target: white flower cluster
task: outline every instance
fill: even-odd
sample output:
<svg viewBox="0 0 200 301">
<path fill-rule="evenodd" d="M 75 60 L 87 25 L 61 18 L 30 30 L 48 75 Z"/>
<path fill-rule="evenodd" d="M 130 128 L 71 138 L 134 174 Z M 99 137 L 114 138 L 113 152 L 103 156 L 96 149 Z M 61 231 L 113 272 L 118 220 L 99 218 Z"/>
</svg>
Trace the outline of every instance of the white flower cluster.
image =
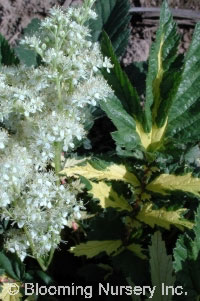
<svg viewBox="0 0 200 301">
<path fill-rule="evenodd" d="M 76 195 L 70 192 L 70 187 L 62 185 L 59 186 L 55 184 L 57 179 L 53 173 L 34 173 L 34 180 L 31 180 L 26 183 L 26 188 L 18 198 L 18 202 L 13 202 L 10 207 L 9 212 L 4 211 L 3 218 L 10 219 L 14 224 L 16 223 L 19 229 L 16 229 L 9 232 L 9 238 L 6 244 L 7 248 L 12 252 L 16 252 L 23 261 L 24 257 L 24 250 L 22 251 L 15 239 L 15 234 L 20 233 L 22 228 L 26 229 L 28 231 L 30 238 L 28 242 L 29 243 L 22 247 L 28 249 L 30 246 L 30 242 L 34 247 L 34 251 L 37 256 L 42 257 L 53 248 L 55 249 L 61 240 L 60 235 L 61 230 L 68 224 L 68 216 L 72 219 L 77 219 L 81 218 L 80 209 L 83 207 L 81 203 L 77 204 Z"/>
<path fill-rule="evenodd" d="M 60 232 L 66 225 L 70 225 L 73 220 L 81 218 L 81 211 L 83 204 L 77 200 L 77 195 L 83 187 L 77 182 L 62 186 L 57 173 L 62 169 L 61 152 L 68 152 L 74 149 L 76 140 L 82 140 L 86 133 L 84 127 L 88 106 L 96 105 L 98 101 L 104 100 L 113 92 L 102 77 L 99 69 L 103 67 L 108 69 L 112 67 L 108 58 L 103 58 L 98 43 L 93 44 L 89 41 L 90 35 L 89 29 L 83 24 L 90 18 L 95 18 L 96 14 L 91 10 L 94 0 L 86 0 L 81 7 L 73 8 L 63 11 L 59 8 L 51 9 L 49 17 L 42 21 L 40 29 L 37 34 L 31 37 L 27 37 L 21 42 L 38 53 L 43 63 L 37 68 L 20 65 L 13 67 L 1 67 L 0 74 L 0 120 L 1 124 L 0 133 L 0 206 L 1 218 L 10 221 L 12 228 L 8 231 L 5 243 L 6 249 L 12 252 L 16 252 L 22 260 L 28 255 L 35 257 L 42 267 L 41 259 L 52 253 L 61 241 Z M 49 170 L 51 166 L 55 166 L 55 172 Z"/>
</svg>

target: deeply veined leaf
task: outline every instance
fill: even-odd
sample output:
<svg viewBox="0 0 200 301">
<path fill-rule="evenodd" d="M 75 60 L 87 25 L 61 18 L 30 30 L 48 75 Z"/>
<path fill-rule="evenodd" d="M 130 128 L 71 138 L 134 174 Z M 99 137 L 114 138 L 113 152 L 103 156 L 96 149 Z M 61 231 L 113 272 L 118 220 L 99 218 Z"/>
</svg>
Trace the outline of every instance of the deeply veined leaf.
<svg viewBox="0 0 200 301">
<path fill-rule="evenodd" d="M 183 175 L 163 174 L 162 174 L 146 186 L 146 189 L 151 191 L 165 195 L 169 194 L 168 190 L 169 191 L 173 191 L 178 190 L 185 192 L 191 193 L 197 196 L 200 196 L 200 178 L 196 178 L 192 176 L 192 173 L 190 173 Z"/>
<path fill-rule="evenodd" d="M 175 258 L 174 265 L 175 271 L 180 271 L 182 268 L 182 263 L 187 260 L 187 256 L 188 256 L 187 252 L 187 248 L 184 243 L 184 237 L 182 234 L 178 239 L 176 243 L 176 246 L 173 251 L 174 257 Z"/>
<path fill-rule="evenodd" d="M 176 277 L 179 284 L 183 286 L 185 291 L 187 291 L 187 295 L 183 299 L 184 301 L 191 300 L 197 300 L 197 298 L 200 294 L 200 280 L 199 276 L 200 270 L 200 208 L 199 206 L 195 215 L 195 225 L 193 229 L 195 236 L 189 234 L 185 234 L 180 236 L 176 243 L 176 247 L 174 249 L 174 268 L 176 272 Z"/>
<path fill-rule="evenodd" d="M 183 66 L 180 74 L 181 76 L 177 87 L 176 92 L 173 96 L 173 102 L 171 107 L 169 111 L 169 123 L 167 127 L 166 136 L 174 139 L 174 143 L 178 142 L 181 143 L 181 142 L 185 144 L 198 142 L 200 138 L 200 114 L 199 110 L 200 104 L 200 93 L 199 89 L 200 81 L 200 58 L 199 54 L 200 50 L 200 43 L 199 39 L 200 33 L 200 22 L 196 26 L 193 36 L 192 42 L 187 53 L 183 62 Z"/>
<path fill-rule="evenodd" d="M 135 121 L 124 109 L 122 105 L 119 100 L 115 97 L 111 98 L 113 99 L 108 99 L 104 102 L 101 103 L 101 108 L 105 111 L 107 115 L 112 121 L 116 127 L 118 131 L 112 133 L 112 138 L 116 141 L 117 145 L 123 147 L 128 150 L 133 150 L 139 147 L 141 143 L 141 142 L 136 131 L 136 125 Z"/>
<path fill-rule="evenodd" d="M 91 182 L 92 188 L 90 191 L 90 193 L 92 193 L 94 198 L 96 198 L 100 200 L 100 206 L 105 209 L 110 207 L 115 208 L 121 211 L 125 210 L 128 211 L 132 211 L 132 208 L 127 201 L 123 196 L 119 196 L 112 188 L 112 186 L 108 186 L 106 183 L 102 182 L 97 183 Z"/>
<path fill-rule="evenodd" d="M 91 258 L 103 252 L 107 252 L 105 253 L 110 256 L 111 255 L 119 249 L 122 245 L 122 241 L 120 240 L 107 240 L 105 241 L 89 241 L 85 243 L 82 243 L 74 247 L 72 247 L 70 248 L 70 252 L 74 254 L 76 256 L 81 256 L 85 255 L 87 258 Z"/>
<path fill-rule="evenodd" d="M 162 7 L 160 17 L 160 24 L 157 33 L 155 42 L 152 46 L 149 59 L 149 65 L 146 84 L 146 91 L 145 114 L 146 116 L 145 121 L 146 123 L 145 128 L 145 132 L 150 132 L 152 127 L 152 123 L 157 125 L 157 127 L 162 127 L 167 117 L 167 110 L 164 109 L 161 113 L 166 115 L 163 120 L 163 116 L 158 115 L 158 111 L 161 103 L 166 102 L 168 108 L 167 99 L 162 98 L 160 93 L 160 89 L 163 79 L 164 74 L 170 70 L 170 67 L 176 58 L 179 39 L 177 32 L 176 25 L 173 19 L 166 0 L 164 1 Z"/>
<path fill-rule="evenodd" d="M 141 246 L 141 245 L 133 243 L 129 245 L 125 248 L 131 251 L 137 256 L 142 259 L 146 259 L 148 257 L 142 253 L 144 250 Z"/>
<path fill-rule="evenodd" d="M 184 236 L 182 235 L 177 242 L 176 247 L 174 250 L 175 261 L 174 266 L 177 272 L 178 271 L 182 269 L 182 263 L 187 260 L 191 260 L 195 261 L 199 258 L 200 254 L 200 206 L 199 206 L 195 215 L 195 221 L 193 229 L 195 236 L 193 240 L 187 235 L 184 240 Z M 188 239 L 189 243 L 187 246 L 185 243 Z"/>
<path fill-rule="evenodd" d="M 143 114 L 141 102 L 140 98 L 136 90 L 132 85 L 128 77 L 124 71 L 123 71 L 113 50 L 112 45 L 107 34 L 103 31 L 103 36 L 101 44 L 102 52 L 104 55 L 110 58 L 111 62 L 114 66 L 109 73 L 105 70 L 101 70 L 105 78 L 114 91 L 116 96 L 117 96 L 127 113 L 142 123 L 143 118 Z"/>
<path fill-rule="evenodd" d="M 200 138 L 200 114 L 199 110 L 200 104 L 200 99 L 194 103 L 186 112 L 178 117 L 168 125 L 167 129 L 166 136 L 171 137 L 176 141 L 177 141 L 181 142 L 185 144 L 190 143 L 198 143 Z"/>
<path fill-rule="evenodd" d="M 59 173 L 66 175 L 70 177 L 73 176 L 83 176 L 88 179 L 94 179 L 94 178 L 100 181 L 103 180 L 117 180 L 129 183 L 136 187 L 136 186 L 140 186 L 140 183 L 136 176 L 132 173 L 127 170 L 126 166 L 122 165 L 113 164 L 103 170 L 95 169 L 88 161 L 87 164 L 83 166 L 77 166 L 69 168 L 66 168 L 62 171 Z"/>
<path fill-rule="evenodd" d="M 97 19 L 89 21 L 89 26 L 91 30 L 92 42 L 96 42 L 100 40 L 101 34 L 103 29 L 105 30 L 110 38 L 116 54 L 118 56 L 122 55 L 127 45 L 130 31 L 129 32 L 128 26 L 130 21 L 130 17 L 129 12 L 130 4 L 128 0 L 100 0 L 96 2 L 94 8 L 97 14 Z"/>
<path fill-rule="evenodd" d="M 149 248 L 150 258 L 150 264 L 151 274 L 152 286 L 156 286 L 156 289 L 153 296 L 153 300 L 166 301 L 171 301 L 172 299 L 172 291 L 170 291 L 167 296 L 167 294 L 163 294 L 162 287 L 163 282 L 165 286 L 174 286 L 175 280 L 175 278 L 173 274 L 173 271 L 172 256 L 167 255 L 165 244 L 162 240 L 162 238 L 160 232 L 155 232 L 153 236 L 152 237 L 152 244 Z"/>
<path fill-rule="evenodd" d="M 148 225 L 153 228 L 157 225 L 169 230 L 171 225 L 175 226 L 181 230 L 183 230 L 185 226 L 186 227 L 190 229 L 193 227 L 193 223 L 183 219 L 181 215 L 187 211 L 188 210 L 183 208 L 173 211 L 168 211 L 164 208 L 154 210 L 153 208 L 152 210 L 153 204 L 154 203 L 146 203 L 136 217 L 136 219 Z"/>
<path fill-rule="evenodd" d="M 200 95 L 199 87 L 200 81 L 200 58 L 199 54 L 200 50 L 200 23 L 197 23 L 193 36 L 193 38 L 188 51 L 185 57 L 183 70 L 181 76 L 181 81 L 174 99 L 173 104 L 169 112 L 169 122 L 172 123 L 173 121 L 173 126 L 175 130 L 182 126 L 182 120 L 178 118 L 184 115 L 183 114 L 187 112 L 190 107 L 197 101 L 199 101 Z"/>
</svg>

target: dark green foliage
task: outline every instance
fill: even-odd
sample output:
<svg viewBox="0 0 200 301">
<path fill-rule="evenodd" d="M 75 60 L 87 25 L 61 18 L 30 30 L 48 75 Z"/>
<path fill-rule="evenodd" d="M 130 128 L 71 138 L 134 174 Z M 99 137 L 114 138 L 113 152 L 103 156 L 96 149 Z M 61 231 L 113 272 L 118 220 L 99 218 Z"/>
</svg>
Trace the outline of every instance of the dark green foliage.
<svg viewBox="0 0 200 301">
<path fill-rule="evenodd" d="M 132 83 L 133 87 L 135 87 L 141 99 L 141 101 L 144 101 L 145 99 L 145 84 L 148 67 L 148 66 L 147 62 L 143 61 L 145 62 L 134 62 L 129 65 L 126 68 L 125 66 L 125 71 L 128 76 L 131 83 Z"/>
<path fill-rule="evenodd" d="M 112 133 L 112 136 L 115 141 L 117 145 L 129 151 L 135 150 L 136 146 L 140 146 L 140 140 L 138 135 L 135 130 L 135 122 L 133 118 L 124 110 L 121 103 L 117 98 L 113 97 L 113 98 L 106 101 L 101 104 L 102 109 L 103 109 L 111 120 L 112 120 L 118 131 Z"/>
<path fill-rule="evenodd" d="M 124 230 L 124 225 L 119 216 L 116 217 L 116 213 L 111 209 L 109 208 L 105 214 L 100 214 L 91 220 L 89 224 L 89 228 L 91 229 L 88 234 L 87 239 L 90 240 L 106 240 L 119 239 L 123 236 Z"/>
<path fill-rule="evenodd" d="M 23 45 L 19 45 L 15 47 L 15 52 L 19 59 L 22 64 L 24 64 L 29 67 L 30 66 L 36 66 L 38 65 L 40 60 L 38 56 L 35 51 L 28 49 Z M 39 29 L 41 21 L 38 19 L 33 19 L 27 27 L 27 28 L 24 29 L 24 36 L 30 36 L 34 34 Z"/>
<path fill-rule="evenodd" d="M 200 296 L 200 276 L 199 278 L 200 270 L 200 206 L 196 213 L 194 230 L 193 228 L 194 233 L 182 235 L 177 241 L 176 246 L 174 250 L 174 257 L 175 259 L 174 266 L 176 273 L 177 282 L 182 285 L 187 294 L 181 297 L 181 300 L 196 300 L 197 296 Z"/>
<path fill-rule="evenodd" d="M 110 42 L 109 38 L 105 32 L 103 32 L 103 36 L 101 45 L 103 54 L 111 59 L 111 63 L 115 66 L 110 70 L 110 74 L 105 70 L 102 71 L 105 78 L 113 89 L 115 93 L 116 96 L 118 97 L 127 113 L 135 117 L 139 120 L 141 121 L 142 119 L 142 107 L 139 96 L 136 90 L 131 84 L 130 80 L 126 74 L 122 69 L 120 65 L 112 47 L 111 40 Z"/>
<path fill-rule="evenodd" d="M 175 277 L 173 276 L 173 272 L 172 257 L 167 255 L 165 245 L 162 239 L 160 232 L 155 232 L 152 238 L 152 246 L 149 247 L 150 254 L 150 258 L 151 276 L 152 286 L 156 287 L 152 300 L 157 301 L 171 301 L 172 299 L 172 294 L 167 295 L 163 295 L 162 290 L 162 284 L 163 282 L 166 287 L 166 285 L 170 286 L 174 286 L 175 281 Z"/>
<path fill-rule="evenodd" d="M 13 279 L 20 281 L 24 278 L 25 274 L 25 268 L 24 264 L 22 264 L 20 260 L 16 255 L 12 254 L 6 255 L 2 252 L 0 252 L 0 264 L 1 274 L 7 273 L 6 274 Z"/>
<path fill-rule="evenodd" d="M 142 127 L 144 132 L 150 132 L 153 127 L 162 128 L 167 121 L 166 128 L 160 141 L 152 141 L 148 148 L 148 152 L 162 151 L 179 156 L 182 151 L 187 151 L 200 140 L 200 123 L 199 102 L 200 96 L 199 92 L 200 78 L 199 40 L 200 26 L 196 26 L 192 44 L 185 58 L 181 55 L 177 55 L 177 50 L 179 39 L 176 29 L 176 25 L 172 17 L 166 2 L 164 0 L 160 21 L 160 26 L 157 35 L 156 42 L 153 44 L 150 56 L 147 77 L 146 72 L 142 66 L 139 73 L 140 79 L 146 79 L 146 94 L 141 92 L 145 84 L 139 86 L 133 75 L 132 73 L 132 80 L 130 74 L 131 67 L 129 67 L 129 78 L 122 69 L 115 55 L 108 37 L 104 32 L 101 46 L 104 54 L 110 58 L 114 67 L 109 74 L 106 70 L 102 71 L 105 78 L 112 87 L 116 95 L 120 101 L 124 109 L 135 121 L 139 121 Z M 135 153 L 140 150 L 135 146 L 139 143 L 132 143 L 133 134 L 137 136 L 134 129 L 134 121 L 128 128 L 127 124 L 123 144 L 119 137 L 119 133 L 114 133 L 113 137 L 117 145 L 118 154 L 130 156 L 134 156 L 130 152 L 131 148 L 126 146 L 127 152 L 124 153 L 124 143 L 132 145 L 132 152 L 135 147 Z M 119 116 L 121 111 L 119 106 L 113 108 L 113 100 L 108 100 L 104 109 L 115 125 L 118 123 Z M 136 70 L 135 77 L 136 79 L 138 75 L 138 67 L 132 67 L 132 71 Z M 136 88 L 130 83 L 136 84 Z M 140 153 L 138 158 L 142 158 Z M 130 137 L 127 140 L 126 136 Z"/>
<path fill-rule="evenodd" d="M 178 87 L 177 93 L 174 97 L 174 101 L 169 113 L 169 118 L 170 124 L 167 130 L 167 135 L 173 136 L 180 141 L 180 138 L 185 140 L 186 143 L 191 142 L 195 143 L 195 142 L 199 141 L 200 135 L 199 136 L 200 129 L 199 125 L 200 115 L 199 116 L 200 96 L 199 88 L 200 78 L 200 58 L 199 54 L 200 48 L 199 38 L 200 34 L 200 24 L 197 24 L 193 37 L 193 39 L 187 54 L 184 60 L 183 70 L 181 74 L 181 81 Z"/>
<path fill-rule="evenodd" d="M 0 65 L 4 65 L 9 66 L 15 64 L 13 65 L 17 65 L 19 62 L 18 58 L 16 56 L 14 51 L 10 46 L 7 40 L 0 34 Z"/>
<path fill-rule="evenodd" d="M 134 255 L 133 252 L 129 251 L 130 250 L 126 250 L 117 255 L 113 257 L 112 258 L 112 262 L 116 270 L 121 270 L 123 274 L 126 278 L 129 277 L 133 281 L 135 285 L 145 285 L 145 283 L 150 283 L 150 275 L 148 267 L 148 262 L 143 260 L 142 260 Z"/>
<path fill-rule="evenodd" d="M 149 133 L 152 123 L 156 121 L 157 126 L 161 128 L 167 116 L 168 109 L 163 108 L 161 116 L 158 113 L 159 106 L 163 101 L 166 105 L 170 100 L 160 98 L 160 85 L 162 82 L 162 77 L 166 72 L 170 72 L 171 63 L 172 64 L 176 58 L 179 39 L 179 37 L 177 34 L 176 25 L 172 18 L 172 16 L 166 1 L 164 0 L 160 16 L 160 25 L 156 36 L 156 40 L 151 49 L 148 65 L 148 72 L 146 84 L 146 91 L 145 112 L 146 120 L 145 128 Z M 165 116 L 162 115 L 165 113 Z"/>
<path fill-rule="evenodd" d="M 128 0 L 100 0 L 95 2 L 95 10 L 98 16 L 96 20 L 90 20 L 89 25 L 91 29 L 92 39 L 93 42 L 99 41 L 101 37 L 102 30 L 105 30 L 110 38 L 116 54 L 118 56 L 122 55 L 126 47 L 128 42 L 129 32 L 128 26 L 130 21 L 130 17 L 129 12 L 130 4 Z"/>
</svg>

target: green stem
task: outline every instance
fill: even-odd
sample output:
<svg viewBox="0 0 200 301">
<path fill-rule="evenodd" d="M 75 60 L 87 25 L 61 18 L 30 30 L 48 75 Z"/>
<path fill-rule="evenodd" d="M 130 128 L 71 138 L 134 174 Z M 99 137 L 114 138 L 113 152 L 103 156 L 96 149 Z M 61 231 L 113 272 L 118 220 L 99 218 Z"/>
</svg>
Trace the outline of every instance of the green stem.
<svg viewBox="0 0 200 301">
<path fill-rule="evenodd" d="M 61 112 L 63 108 L 62 94 L 61 87 L 61 83 L 58 77 L 56 80 L 56 84 L 58 99 L 58 108 Z"/>
<path fill-rule="evenodd" d="M 58 177 L 58 181 L 57 179 L 56 183 L 58 187 L 60 184 L 59 173 L 61 170 L 61 158 L 62 146 L 62 142 L 55 142 L 55 155 L 54 160 L 55 168 L 55 172 Z M 52 261 L 55 250 L 55 248 L 51 248 L 47 264 L 47 269 L 51 263 L 51 261 Z M 54 238 L 52 233 L 52 235 L 52 241 Z"/>
<path fill-rule="evenodd" d="M 57 176 L 61 170 L 61 158 L 62 146 L 62 142 L 55 142 L 55 158 L 54 156 L 55 172 Z M 60 181 L 56 184 L 59 185 L 60 185 Z"/>
<path fill-rule="evenodd" d="M 52 260 L 54 255 L 55 249 L 56 248 L 51 248 L 50 254 L 48 260 L 47 265 L 47 269 L 51 263 Z M 53 235 L 52 234 L 52 236 L 53 236 Z M 53 237 L 52 238 L 53 240 Z"/>
<path fill-rule="evenodd" d="M 48 269 L 47 268 L 44 264 L 42 259 L 39 257 L 38 256 L 35 250 L 34 245 L 34 244 L 27 228 L 27 227 L 24 226 L 24 231 L 30 244 L 30 247 L 32 251 L 33 256 L 35 257 L 38 263 L 44 272 Z"/>
</svg>

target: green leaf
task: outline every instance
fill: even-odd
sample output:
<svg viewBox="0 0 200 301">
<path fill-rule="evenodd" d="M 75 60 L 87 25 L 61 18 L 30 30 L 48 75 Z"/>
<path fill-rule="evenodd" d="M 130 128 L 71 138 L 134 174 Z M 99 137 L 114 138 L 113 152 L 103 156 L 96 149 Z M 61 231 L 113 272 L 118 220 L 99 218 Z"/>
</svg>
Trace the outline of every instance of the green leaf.
<svg viewBox="0 0 200 301">
<path fill-rule="evenodd" d="M 179 37 L 177 34 L 176 24 L 173 20 L 172 15 L 170 11 L 168 6 L 167 1 L 164 1 L 161 9 L 159 30 L 158 28 L 155 42 L 152 46 L 150 53 L 148 71 L 146 85 L 146 91 L 145 114 L 146 118 L 145 119 L 145 130 L 150 133 L 152 124 L 156 122 L 157 127 L 162 127 L 166 120 L 168 111 L 172 101 L 161 97 L 160 89 L 164 76 L 166 77 L 165 73 L 170 72 L 170 68 L 172 64 L 175 60 L 177 55 L 177 50 L 179 41 Z M 162 111 L 159 111 L 159 108 L 162 103 Z"/>
<path fill-rule="evenodd" d="M 172 106 L 169 112 L 169 122 L 166 133 L 166 137 L 173 137 L 174 141 L 181 142 L 185 144 L 192 143 L 197 143 L 200 138 L 200 115 L 199 111 L 200 101 L 200 93 L 199 89 L 200 81 L 200 42 L 199 38 L 200 32 L 200 22 L 196 26 L 191 44 L 187 53 L 184 60 L 184 63 L 181 74 L 181 78 L 176 94 L 175 94 Z"/>
<path fill-rule="evenodd" d="M 142 259 L 146 259 L 147 258 L 146 255 L 145 256 L 142 252 L 145 250 L 141 247 L 141 245 L 133 243 L 129 245 L 126 247 L 129 251 L 131 251 L 137 256 Z"/>
<path fill-rule="evenodd" d="M 16 255 L 10 254 L 7 256 L 2 252 L 0 252 L 0 268 L 3 269 L 8 276 L 16 280 L 23 280 L 23 278 L 25 274 L 25 268 L 23 264 Z"/>
<path fill-rule="evenodd" d="M 147 185 L 146 189 L 151 191 L 165 195 L 169 194 L 169 191 L 173 191 L 178 190 L 185 192 L 191 193 L 197 196 L 200 196 L 200 178 L 194 177 L 193 178 L 192 173 L 188 173 L 184 175 L 163 174 L 159 176 L 154 180 Z"/>
<path fill-rule="evenodd" d="M 13 65 L 17 65 L 19 62 L 18 58 L 16 56 L 14 51 L 10 46 L 7 40 L 0 34 L 0 64 L 9 66 L 15 64 Z"/>
<path fill-rule="evenodd" d="M 108 240 L 104 241 L 89 241 L 85 243 L 82 243 L 74 247 L 72 247 L 70 248 L 70 252 L 74 254 L 76 256 L 81 256 L 85 255 L 87 258 L 91 258 L 103 252 L 106 252 L 109 256 L 111 255 L 119 249 L 122 244 L 122 241 L 120 240 Z"/>
<path fill-rule="evenodd" d="M 139 295 L 136 295 L 132 294 L 131 299 L 133 301 L 141 301 L 141 297 L 140 299 Z M 131 277 L 127 277 L 126 279 L 128 284 L 132 287 L 135 287 L 135 284 L 132 282 Z"/>
<path fill-rule="evenodd" d="M 130 4 L 128 0 L 100 0 L 95 2 L 95 10 L 97 14 L 97 19 L 93 20 L 90 20 L 89 24 L 90 30 L 91 28 L 92 42 L 96 42 L 100 40 L 102 31 L 105 30 L 110 38 L 116 54 L 117 56 L 121 56 L 126 48 L 130 31 L 129 32 L 128 26 L 130 21 L 130 17 L 129 12 Z"/>
<path fill-rule="evenodd" d="M 135 218 L 141 222 L 143 222 L 153 228 L 157 225 L 164 228 L 169 230 L 171 225 L 172 225 L 182 230 L 186 227 L 190 229 L 193 227 L 193 223 L 183 219 L 182 216 L 187 210 L 185 209 L 184 208 L 172 211 L 167 211 L 164 207 L 160 209 L 156 209 L 156 210 L 152 209 L 153 205 L 152 203 L 146 203 L 142 208 L 138 215 Z"/>
<path fill-rule="evenodd" d="M 124 109 L 122 105 L 119 100 L 115 97 L 111 98 L 113 99 L 110 98 L 105 101 L 101 103 L 101 108 L 105 111 L 107 115 L 112 121 L 116 127 L 118 131 L 112 133 L 112 136 L 118 146 L 122 147 L 127 150 L 132 150 L 136 149 L 140 145 L 141 145 L 140 139 L 137 132 L 136 131 L 136 124 L 134 120 Z"/>
<path fill-rule="evenodd" d="M 43 281 L 45 284 L 49 285 L 53 283 L 53 279 L 46 273 L 40 270 L 36 270 L 38 271 L 35 271 L 35 278 L 38 277 L 39 277 L 39 279 Z"/>
<path fill-rule="evenodd" d="M 193 229 L 195 235 L 187 234 L 181 235 L 177 241 L 176 246 L 174 250 L 174 266 L 176 273 L 176 277 L 179 285 L 182 285 L 187 294 L 182 297 L 181 300 L 197 300 L 197 296 L 200 296 L 200 280 L 199 276 L 200 272 L 200 207 L 198 207 L 195 217 L 195 225 Z"/>
<path fill-rule="evenodd" d="M 176 141 L 183 142 L 184 144 L 193 143 L 191 144 L 197 143 L 199 142 L 200 136 L 200 114 L 199 110 L 200 104 L 200 100 L 198 100 L 193 104 L 191 105 L 185 113 L 176 118 L 176 120 L 170 122 L 167 128 L 166 137 L 172 137 Z"/>
<path fill-rule="evenodd" d="M 199 85 L 200 83 L 200 54 L 199 56 L 200 48 L 200 22 L 196 26 L 193 36 L 193 38 L 188 51 L 185 57 L 183 69 L 181 77 L 181 81 L 174 99 L 173 104 L 170 110 L 169 115 L 169 122 L 172 123 L 177 129 L 181 124 L 181 120 L 177 120 L 180 116 L 187 112 L 190 107 L 197 101 L 199 101 L 200 95 Z"/>
<path fill-rule="evenodd" d="M 148 67 L 147 63 L 146 61 L 142 61 L 140 62 L 134 62 L 129 65 L 126 67 L 124 69 L 129 78 L 129 79 L 132 84 L 136 89 L 139 95 L 141 95 L 143 98 L 145 89 L 146 78 Z"/>
<path fill-rule="evenodd" d="M 130 278 L 135 285 L 137 285 L 141 286 L 141 284 L 150 283 L 150 274 L 148 265 L 148 261 L 146 260 L 141 259 L 138 257 L 131 251 L 126 248 L 125 250 L 113 257 L 111 257 L 112 262 L 116 270 L 118 270 L 122 271 L 123 275 L 126 277 L 130 277 Z"/>
<path fill-rule="evenodd" d="M 153 236 L 152 237 L 152 245 L 149 247 L 150 257 L 151 278 L 153 287 L 155 287 L 155 292 L 154 292 L 152 300 L 157 301 L 171 301 L 172 299 L 172 294 L 170 289 L 168 295 L 162 293 L 162 284 L 169 286 L 174 286 L 175 281 L 175 277 L 173 275 L 173 270 L 172 257 L 167 255 L 165 244 L 162 240 L 162 238 L 160 232 L 155 232 Z"/>
<path fill-rule="evenodd" d="M 135 118 L 141 122 L 143 117 L 142 106 L 140 100 L 140 99 L 136 90 L 132 85 L 128 77 L 124 71 L 123 71 L 117 58 L 112 47 L 111 40 L 110 42 L 109 38 L 105 32 L 103 32 L 102 42 L 101 45 L 102 51 L 104 55 L 110 58 L 111 62 L 114 66 L 115 67 L 111 69 L 109 74 L 106 70 L 102 70 L 102 72 L 105 78 L 114 91 L 116 96 L 117 96 L 127 113 Z"/>
<path fill-rule="evenodd" d="M 123 196 L 119 196 L 112 188 L 112 186 L 108 186 L 106 183 L 102 182 L 97 183 L 91 182 L 92 188 L 89 192 L 92 193 L 93 197 L 99 199 L 100 201 L 100 206 L 105 209 L 111 207 L 116 209 L 120 211 L 132 211 L 132 207 L 130 206 L 128 202 Z"/>
<path fill-rule="evenodd" d="M 139 181 L 135 175 L 127 170 L 126 166 L 122 165 L 112 164 L 106 168 L 104 169 L 97 169 L 93 167 L 88 161 L 87 164 L 82 166 L 78 166 L 63 168 L 65 169 L 59 173 L 61 174 L 70 177 L 80 175 L 78 176 L 83 176 L 88 179 L 96 179 L 100 181 L 103 180 L 117 180 L 132 184 L 134 186 L 140 186 L 140 185 Z"/>
<path fill-rule="evenodd" d="M 21 63 L 24 64 L 29 67 L 30 66 L 37 66 L 39 60 L 38 55 L 35 51 L 25 48 L 27 47 L 23 45 L 19 45 L 15 47 L 15 52 Z M 40 26 L 41 20 L 34 18 L 24 30 L 24 35 L 27 36 L 32 36 L 38 30 Z"/>
</svg>

